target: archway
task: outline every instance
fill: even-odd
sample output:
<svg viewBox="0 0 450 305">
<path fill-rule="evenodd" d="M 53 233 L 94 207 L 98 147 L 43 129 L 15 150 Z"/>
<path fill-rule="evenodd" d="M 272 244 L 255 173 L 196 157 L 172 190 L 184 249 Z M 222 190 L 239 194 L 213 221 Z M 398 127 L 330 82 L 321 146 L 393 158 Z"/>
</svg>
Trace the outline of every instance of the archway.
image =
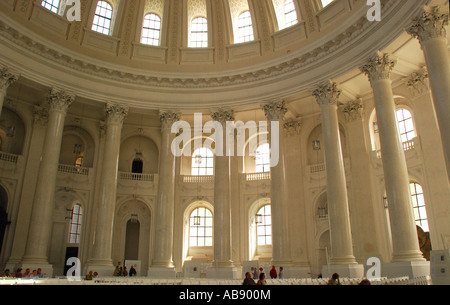
<svg viewBox="0 0 450 305">
<path fill-rule="evenodd" d="M 0 186 L 0 252 L 1 254 L 4 237 L 6 230 L 7 225 L 9 224 L 7 210 L 8 201 L 8 197 L 5 189 L 4 188 Z"/>
</svg>

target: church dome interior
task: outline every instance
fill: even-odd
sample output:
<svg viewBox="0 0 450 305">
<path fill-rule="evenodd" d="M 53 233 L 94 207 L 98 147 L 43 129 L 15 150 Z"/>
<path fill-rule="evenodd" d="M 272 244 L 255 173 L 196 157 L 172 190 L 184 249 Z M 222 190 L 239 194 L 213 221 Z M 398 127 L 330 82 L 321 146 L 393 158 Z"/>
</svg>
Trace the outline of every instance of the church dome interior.
<svg viewBox="0 0 450 305">
<path fill-rule="evenodd" d="M 327 277 L 336 272 L 350 278 L 362 278 L 367 259 L 377 257 L 383 261 L 383 277 L 430 276 L 432 250 L 450 254 L 450 134 L 450 88 L 448 1 L 442 0 L 102 0 L 1 0 L 0 11 L 0 268 L 41 268 L 48 277 L 68 275 L 67 258 L 76 257 L 84 274 L 93 269 L 103 276 L 112 276 L 117 265 L 135 266 L 139 276 L 154 278 L 218 278 L 243 279 L 245 272 L 263 267 L 267 275 L 271 266 L 284 267 L 284 278 Z M 228 122 L 236 123 L 230 132 Z"/>
</svg>

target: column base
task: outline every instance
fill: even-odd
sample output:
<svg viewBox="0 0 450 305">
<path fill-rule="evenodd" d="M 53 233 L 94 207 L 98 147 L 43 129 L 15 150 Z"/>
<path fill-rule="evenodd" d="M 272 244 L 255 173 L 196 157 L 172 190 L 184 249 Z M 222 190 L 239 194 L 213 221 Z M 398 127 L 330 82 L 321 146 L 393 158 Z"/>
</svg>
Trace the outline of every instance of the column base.
<svg viewBox="0 0 450 305">
<path fill-rule="evenodd" d="M 286 266 L 288 267 L 283 267 L 283 278 L 310 278 L 311 276 L 311 268 L 308 266 Z M 279 268 L 277 268 L 277 273 L 279 272 Z"/>
<path fill-rule="evenodd" d="M 353 278 L 362 278 L 365 276 L 364 273 L 364 267 L 362 264 L 358 264 L 354 263 L 356 264 L 334 264 L 326 265 L 322 267 L 322 277 L 325 278 L 331 278 L 331 276 L 335 273 L 339 274 L 340 277 Z"/>
<path fill-rule="evenodd" d="M 31 271 L 32 271 L 40 268 L 44 277 L 48 278 L 52 278 L 54 274 L 53 267 L 53 265 L 49 264 L 47 257 L 35 257 L 25 256 L 25 258 L 24 256 L 20 265 L 24 272 L 28 267 Z M 16 271 L 11 270 L 11 274 L 12 273 Z"/>
<path fill-rule="evenodd" d="M 409 262 L 395 262 L 387 263 L 383 264 L 382 272 L 382 276 L 390 278 L 409 276 L 409 278 L 413 278 L 425 276 L 430 276 L 430 262 L 426 261 L 411 261 Z"/>
<path fill-rule="evenodd" d="M 114 272 L 116 267 L 112 264 L 112 260 L 92 260 L 87 263 L 84 270 L 84 275 L 83 273 L 83 269 L 81 275 L 82 277 L 90 271 L 97 272 L 100 277 L 110 277 L 114 275 Z"/>
<path fill-rule="evenodd" d="M 241 279 L 242 277 L 242 268 L 234 267 L 236 266 L 226 267 L 216 267 L 212 266 L 214 267 L 209 267 L 206 271 L 206 276 L 207 278 L 216 279 Z"/>
<path fill-rule="evenodd" d="M 173 267 L 152 266 L 148 269 L 148 276 L 149 278 L 160 279 L 172 279 L 176 278 L 177 273 L 174 267 Z"/>
<path fill-rule="evenodd" d="M 44 276 L 44 278 L 52 278 L 53 276 L 54 271 L 53 269 L 53 265 L 46 263 L 48 264 L 40 264 L 26 263 L 22 263 L 21 268 L 23 269 L 23 273 L 28 267 L 31 271 L 39 269 L 41 269 L 41 272 Z M 11 270 L 11 273 L 13 273 L 13 270 Z"/>
</svg>

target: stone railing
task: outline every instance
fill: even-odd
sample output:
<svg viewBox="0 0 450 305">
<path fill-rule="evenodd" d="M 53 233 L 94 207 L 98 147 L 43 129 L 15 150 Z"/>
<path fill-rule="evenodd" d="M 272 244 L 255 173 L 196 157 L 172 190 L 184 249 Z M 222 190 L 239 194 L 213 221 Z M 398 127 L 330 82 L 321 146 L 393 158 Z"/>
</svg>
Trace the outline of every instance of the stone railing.
<svg viewBox="0 0 450 305">
<path fill-rule="evenodd" d="M 155 178 L 155 175 L 153 174 L 132 173 L 124 172 L 119 172 L 119 178 L 120 180 L 137 181 L 154 182 Z"/>
<path fill-rule="evenodd" d="M 63 164 L 59 164 L 58 167 L 58 172 L 71 174 L 87 176 L 89 175 L 89 168 L 82 167 L 70 165 Z"/>
<path fill-rule="evenodd" d="M 181 177 L 181 181 L 184 183 L 210 183 L 214 182 L 214 176 L 202 176 L 188 175 L 184 175 L 182 176 Z"/>
<path fill-rule="evenodd" d="M 4 152 L 0 152 L 0 161 L 5 161 L 11 163 L 17 164 L 19 156 L 14 154 Z"/>
<path fill-rule="evenodd" d="M 262 173 L 246 173 L 242 174 L 243 179 L 246 181 L 256 181 L 265 180 L 269 180 L 271 179 L 271 175 L 270 172 L 264 172 Z"/>
</svg>

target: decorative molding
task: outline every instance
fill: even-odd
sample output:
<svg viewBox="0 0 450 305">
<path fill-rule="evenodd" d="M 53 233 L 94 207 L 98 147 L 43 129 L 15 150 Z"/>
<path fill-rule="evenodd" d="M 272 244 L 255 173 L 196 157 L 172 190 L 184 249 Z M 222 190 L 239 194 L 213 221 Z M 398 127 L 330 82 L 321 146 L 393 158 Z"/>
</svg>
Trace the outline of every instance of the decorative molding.
<svg viewBox="0 0 450 305">
<path fill-rule="evenodd" d="M 337 105 L 339 97 L 342 91 L 339 89 L 336 83 L 331 81 L 327 82 L 318 86 L 318 88 L 313 91 L 312 94 L 315 98 L 317 103 L 321 106 L 328 105 Z"/>
<path fill-rule="evenodd" d="M 421 45 L 430 39 L 437 38 L 446 38 L 446 30 L 445 28 L 448 24 L 449 18 L 449 14 L 441 11 L 441 10 L 438 6 L 431 7 L 425 7 L 422 14 L 418 17 L 413 20 L 414 24 L 405 31 L 409 34 L 415 38 L 419 39 Z"/>
<path fill-rule="evenodd" d="M 33 110 L 34 124 L 40 126 L 46 126 L 46 125 L 48 121 L 48 110 L 47 108 L 40 105 L 35 105 L 33 108 Z"/>
<path fill-rule="evenodd" d="M 360 71 L 367 75 L 369 78 L 370 82 L 383 79 L 390 79 L 390 75 L 393 69 L 397 62 L 397 60 L 391 55 L 387 53 L 383 53 L 378 50 L 375 55 L 371 57 L 367 60 L 366 64 L 360 67 Z"/>
</svg>

